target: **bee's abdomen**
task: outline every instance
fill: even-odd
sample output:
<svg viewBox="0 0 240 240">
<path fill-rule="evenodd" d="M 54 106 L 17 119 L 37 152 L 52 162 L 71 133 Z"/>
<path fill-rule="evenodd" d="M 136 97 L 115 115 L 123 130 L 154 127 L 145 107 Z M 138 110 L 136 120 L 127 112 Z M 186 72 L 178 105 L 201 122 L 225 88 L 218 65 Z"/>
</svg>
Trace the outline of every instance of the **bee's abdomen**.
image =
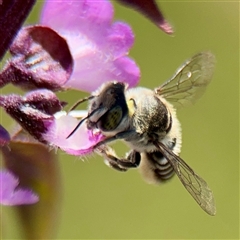
<svg viewBox="0 0 240 240">
<path fill-rule="evenodd" d="M 165 163 L 165 157 L 162 162 L 162 163 L 156 165 L 156 169 L 154 171 L 156 175 L 157 179 L 158 177 L 160 181 L 165 181 L 171 178 L 174 174 L 174 170 L 170 163 L 168 162 Z"/>
<path fill-rule="evenodd" d="M 147 155 L 149 159 L 149 161 L 152 161 L 152 163 L 155 167 L 154 171 L 153 169 L 156 178 L 160 181 L 165 181 L 171 178 L 174 174 L 175 173 L 173 168 L 169 161 L 165 158 L 161 152 L 154 152 L 150 153 L 147 153 Z"/>
<path fill-rule="evenodd" d="M 142 152 L 141 155 L 141 160 L 139 170 L 143 177 L 148 183 L 155 184 L 163 182 L 165 182 L 171 178 L 174 174 L 175 173 L 173 168 L 171 164 L 166 159 L 161 152 L 156 151 L 154 152 Z"/>
</svg>

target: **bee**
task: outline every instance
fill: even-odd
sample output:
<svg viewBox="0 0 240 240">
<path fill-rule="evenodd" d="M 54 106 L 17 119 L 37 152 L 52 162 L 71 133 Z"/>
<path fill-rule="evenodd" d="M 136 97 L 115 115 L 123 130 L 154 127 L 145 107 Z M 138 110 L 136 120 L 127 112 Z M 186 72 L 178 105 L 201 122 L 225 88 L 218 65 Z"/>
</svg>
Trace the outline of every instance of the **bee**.
<svg viewBox="0 0 240 240">
<path fill-rule="evenodd" d="M 174 76 L 160 86 L 153 90 L 144 87 L 128 88 L 126 83 L 118 82 L 109 82 L 104 84 L 95 92 L 90 96 L 77 102 L 75 107 L 82 102 L 88 100 L 89 104 L 87 117 L 83 118 L 68 137 L 70 137 L 85 120 L 87 128 L 94 131 L 100 131 L 106 138 L 94 146 L 94 151 L 105 159 L 105 163 L 109 166 L 120 171 L 126 171 L 130 168 L 138 168 L 146 181 L 150 183 L 158 183 L 165 182 L 171 178 L 176 174 L 183 185 L 203 210 L 211 215 L 216 215 L 216 209 L 213 194 L 205 181 L 179 156 L 181 148 L 181 126 L 176 114 L 176 109 L 194 103 L 203 93 L 211 80 L 213 74 L 215 58 L 213 54 L 209 52 L 201 52 L 185 62 L 176 72 Z M 121 139 L 132 149 L 127 153 L 125 158 L 119 158 L 108 143 Z"/>
</svg>

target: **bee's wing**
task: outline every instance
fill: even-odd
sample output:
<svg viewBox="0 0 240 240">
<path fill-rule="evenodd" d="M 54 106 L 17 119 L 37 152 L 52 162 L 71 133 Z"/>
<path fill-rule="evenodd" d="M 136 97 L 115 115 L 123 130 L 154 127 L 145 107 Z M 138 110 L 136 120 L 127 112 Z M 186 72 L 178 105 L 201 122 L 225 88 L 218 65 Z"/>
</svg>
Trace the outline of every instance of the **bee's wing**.
<svg viewBox="0 0 240 240">
<path fill-rule="evenodd" d="M 184 186 L 191 195 L 204 211 L 211 215 L 215 215 L 216 213 L 216 208 L 215 206 L 213 194 L 211 190 L 208 186 L 206 182 L 191 169 L 185 162 L 162 143 L 161 142 L 157 144 L 157 146 L 169 162 L 170 162 L 174 169 L 177 175 Z"/>
<path fill-rule="evenodd" d="M 186 106 L 191 104 L 195 102 L 204 92 L 206 87 L 211 80 L 213 74 L 214 68 L 215 59 L 214 55 L 210 52 L 203 52 L 198 54 L 197 54 L 183 64 L 177 71 L 174 76 L 159 87 L 155 89 L 156 94 L 160 95 L 164 98 L 172 103 L 176 107 Z"/>
</svg>

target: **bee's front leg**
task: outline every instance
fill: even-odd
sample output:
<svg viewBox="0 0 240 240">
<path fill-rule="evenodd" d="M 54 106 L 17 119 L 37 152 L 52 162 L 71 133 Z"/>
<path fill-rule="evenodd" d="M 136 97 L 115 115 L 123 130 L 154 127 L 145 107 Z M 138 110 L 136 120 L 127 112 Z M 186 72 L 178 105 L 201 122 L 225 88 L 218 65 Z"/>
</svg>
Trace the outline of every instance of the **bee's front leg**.
<svg viewBox="0 0 240 240">
<path fill-rule="evenodd" d="M 134 150 L 133 150 L 128 153 L 127 154 L 126 158 L 122 159 L 121 159 L 118 157 L 113 149 L 107 145 L 102 145 L 98 147 L 94 149 L 94 151 L 105 159 L 105 163 L 109 166 L 117 170 L 122 171 L 126 171 L 130 168 L 135 168 L 139 166 L 141 160 L 141 156 L 140 153 Z"/>
</svg>

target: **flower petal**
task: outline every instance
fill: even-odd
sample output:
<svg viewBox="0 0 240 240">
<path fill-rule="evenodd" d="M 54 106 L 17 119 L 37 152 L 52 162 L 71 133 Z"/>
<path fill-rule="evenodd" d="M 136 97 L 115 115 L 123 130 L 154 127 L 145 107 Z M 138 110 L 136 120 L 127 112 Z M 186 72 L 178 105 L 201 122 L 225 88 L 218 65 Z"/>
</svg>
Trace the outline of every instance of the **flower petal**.
<svg viewBox="0 0 240 240">
<path fill-rule="evenodd" d="M 61 0 L 57 1 L 47 0 L 44 6 L 42 13 L 41 19 L 41 23 L 51 27 L 58 31 L 62 34 L 66 31 L 71 31 L 75 32 L 78 31 L 89 36 L 94 36 L 99 34 L 99 32 L 106 31 L 106 27 L 110 26 L 113 15 L 113 8 L 110 2 L 105 0 L 97 1 L 93 1 L 89 0 L 81 1 Z M 64 16 L 64 22 L 62 17 L 62 16 Z"/>
<path fill-rule="evenodd" d="M 132 46 L 134 42 L 134 35 L 130 26 L 124 23 L 120 22 L 114 22 L 116 23 L 112 24 L 110 31 L 109 29 L 109 34 L 106 41 L 108 45 L 106 50 L 112 52 L 115 58 L 120 57 L 126 54 Z"/>
<path fill-rule="evenodd" d="M 112 79 L 113 79 L 120 82 L 124 82 L 128 83 L 129 87 L 133 87 L 137 85 L 139 81 L 140 74 L 140 70 L 138 66 L 136 64 L 134 60 L 128 57 L 122 57 L 117 59 L 113 62 L 114 64 L 114 69 Z"/>
<path fill-rule="evenodd" d="M 133 60 L 127 57 L 122 57 L 115 60 L 109 59 L 104 59 L 104 57 L 98 56 L 94 56 L 95 54 L 91 56 L 86 57 L 75 62 L 75 69 L 71 78 L 64 86 L 71 88 L 80 89 L 88 92 L 92 92 L 94 91 L 105 82 L 114 81 L 124 82 L 129 84 L 129 87 L 133 87 L 137 85 L 140 75 L 140 71 L 139 69 Z"/>
<path fill-rule="evenodd" d="M 17 205 L 32 204 L 38 202 L 39 199 L 37 195 L 30 190 L 29 189 L 19 188 L 16 189 L 19 183 L 18 179 L 14 175 L 7 171 L 0 171 L 0 203 L 3 205 L 9 205 L 7 206 Z"/>
<path fill-rule="evenodd" d="M 0 125 L 0 146 L 4 146 L 6 144 L 10 141 L 10 136 L 8 132 L 4 127 Z"/>
<path fill-rule="evenodd" d="M 51 125 L 46 133 L 44 133 L 42 137 L 54 147 L 58 147 L 70 154 L 75 155 L 81 155 L 91 153 L 94 145 L 95 145 L 104 138 L 103 135 L 97 133 L 93 135 L 87 128 L 85 122 L 76 130 L 72 136 L 68 137 L 78 124 L 79 120 L 71 116 L 67 115 L 66 116 L 62 116 L 54 121 L 54 124 Z"/>
</svg>

